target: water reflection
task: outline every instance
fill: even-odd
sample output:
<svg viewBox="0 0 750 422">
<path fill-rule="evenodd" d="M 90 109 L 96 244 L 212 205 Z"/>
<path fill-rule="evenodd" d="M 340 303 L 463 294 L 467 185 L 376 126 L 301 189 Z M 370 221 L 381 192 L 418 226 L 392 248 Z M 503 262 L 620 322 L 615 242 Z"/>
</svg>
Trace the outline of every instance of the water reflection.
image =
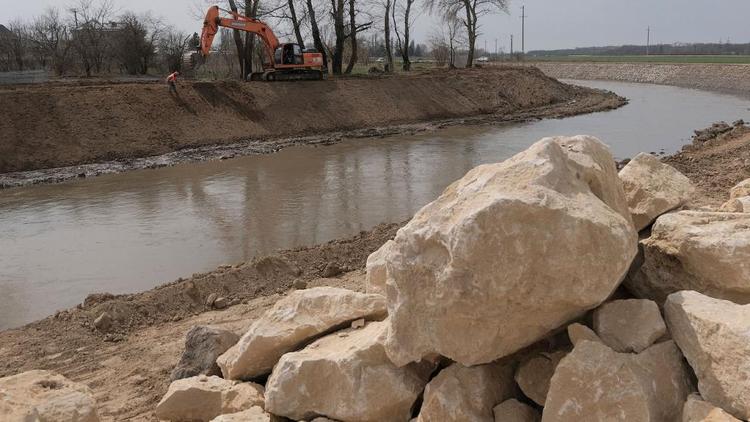
<svg viewBox="0 0 750 422">
<path fill-rule="evenodd" d="M 739 98 L 677 88 L 619 83 L 593 82 L 588 84 L 613 90 L 631 99 L 629 106 L 613 112 L 500 127 L 458 127 L 412 136 L 350 141 L 327 147 L 296 147 L 275 154 L 108 176 L 62 184 L 0 191 L 0 329 L 19 325 L 80 302 L 90 292 L 124 293 L 148 289 L 160 283 L 225 264 L 239 262 L 276 249 L 312 244 L 357 233 L 381 222 L 404 220 L 442 191 L 450 183 L 478 164 L 503 160 L 544 136 L 584 133 L 597 135 L 610 144 L 616 156 L 627 157 L 643 150 L 672 152 L 689 140 L 692 130 L 720 119 L 748 118 L 748 101 Z"/>
</svg>

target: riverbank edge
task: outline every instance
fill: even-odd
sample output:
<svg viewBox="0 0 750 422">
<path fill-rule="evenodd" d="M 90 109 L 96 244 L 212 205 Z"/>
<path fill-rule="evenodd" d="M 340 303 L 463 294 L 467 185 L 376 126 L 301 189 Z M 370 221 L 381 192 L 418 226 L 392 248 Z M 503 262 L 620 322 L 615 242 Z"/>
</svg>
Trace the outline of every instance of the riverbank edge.
<svg viewBox="0 0 750 422">
<path fill-rule="evenodd" d="M 750 79 L 746 77 L 750 69 L 750 65 L 744 64 L 712 64 L 690 63 L 673 64 L 655 63 L 612 63 L 590 62 L 547 62 L 531 61 L 521 65 L 536 67 L 546 75 L 558 79 L 595 80 L 614 81 L 673 86 L 692 89 L 696 89 L 737 96 L 750 99 Z"/>
<path fill-rule="evenodd" d="M 491 113 L 455 118 L 431 120 L 397 125 L 369 127 L 355 130 L 334 131 L 312 136 L 304 136 L 269 138 L 252 138 L 228 144 L 219 144 L 181 150 L 153 156 L 80 165 L 0 174 L 0 190 L 42 184 L 51 184 L 131 171 L 169 167 L 181 164 L 230 159 L 245 156 L 271 154 L 286 148 L 296 146 L 323 146 L 336 144 L 348 139 L 364 139 L 400 135 L 409 135 L 459 125 L 499 125 L 530 122 L 545 119 L 558 119 L 580 115 L 614 110 L 627 104 L 627 99 L 608 91 L 571 85 L 574 89 L 575 93 L 570 100 L 545 106 L 532 108 L 509 114 Z"/>
</svg>

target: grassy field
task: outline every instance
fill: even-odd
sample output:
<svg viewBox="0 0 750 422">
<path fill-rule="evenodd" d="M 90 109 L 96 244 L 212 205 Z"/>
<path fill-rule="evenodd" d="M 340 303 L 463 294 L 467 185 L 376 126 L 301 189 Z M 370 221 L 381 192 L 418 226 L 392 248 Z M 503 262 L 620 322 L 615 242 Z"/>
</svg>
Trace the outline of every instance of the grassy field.
<svg viewBox="0 0 750 422">
<path fill-rule="evenodd" d="M 642 55 L 636 56 L 570 56 L 548 57 L 527 57 L 528 61 L 576 62 L 587 62 L 638 63 L 706 63 L 729 64 L 750 64 L 750 56 L 744 55 L 650 55 L 648 56 Z"/>
</svg>

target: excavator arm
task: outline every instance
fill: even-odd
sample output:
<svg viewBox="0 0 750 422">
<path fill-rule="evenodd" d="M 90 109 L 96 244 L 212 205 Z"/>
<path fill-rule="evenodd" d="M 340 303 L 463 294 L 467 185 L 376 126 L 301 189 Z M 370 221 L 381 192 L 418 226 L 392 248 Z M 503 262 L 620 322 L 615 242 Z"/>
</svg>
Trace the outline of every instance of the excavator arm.
<svg viewBox="0 0 750 422">
<path fill-rule="evenodd" d="M 225 11 L 232 17 L 221 17 L 221 13 L 222 9 L 217 6 L 212 6 L 209 9 L 204 20 L 201 38 L 200 52 L 204 59 L 208 56 L 215 37 L 218 32 L 220 27 L 234 29 L 255 34 L 261 39 L 264 44 L 266 53 L 271 64 L 274 62 L 274 53 L 279 44 L 278 39 L 268 25 L 257 19 L 247 17 L 235 12 L 229 11 Z"/>
</svg>

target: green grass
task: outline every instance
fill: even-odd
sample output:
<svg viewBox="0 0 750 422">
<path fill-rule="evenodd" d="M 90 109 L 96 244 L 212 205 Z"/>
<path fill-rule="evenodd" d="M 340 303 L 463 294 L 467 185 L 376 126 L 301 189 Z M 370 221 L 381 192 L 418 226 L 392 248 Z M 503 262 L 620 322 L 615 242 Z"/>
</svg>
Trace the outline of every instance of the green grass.
<svg viewBox="0 0 750 422">
<path fill-rule="evenodd" d="M 583 56 L 536 57 L 527 57 L 528 61 L 572 62 L 601 62 L 624 63 L 630 63 L 634 62 L 641 63 L 705 63 L 728 64 L 750 64 L 750 56 L 742 55 L 651 55 L 647 56 L 643 55 L 633 56 Z"/>
</svg>

